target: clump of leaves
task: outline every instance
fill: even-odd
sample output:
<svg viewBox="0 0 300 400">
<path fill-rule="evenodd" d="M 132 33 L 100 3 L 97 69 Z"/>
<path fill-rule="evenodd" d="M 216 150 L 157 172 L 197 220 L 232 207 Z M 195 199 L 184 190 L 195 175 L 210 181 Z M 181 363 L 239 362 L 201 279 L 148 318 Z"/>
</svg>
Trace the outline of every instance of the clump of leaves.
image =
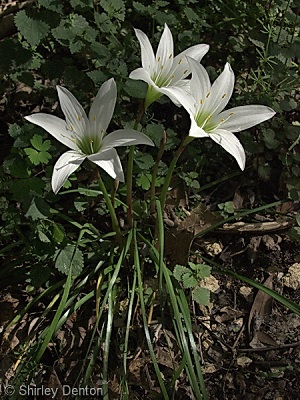
<svg viewBox="0 0 300 400">
<path fill-rule="evenodd" d="M 188 267 L 180 265 L 176 265 L 174 271 L 174 277 L 182 284 L 183 288 L 191 290 L 192 299 L 200 305 L 209 305 L 210 299 L 210 291 L 206 288 L 204 288 L 201 284 L 205 278 L 209 277 L 211 273 L 211 267 L 207 265 L 203 264 L 196 264 L 192 262 L 188 262 Z"/>
<path fill-rule="evenodd" d="M 220 208 L 220 213 L 224 218 L 228 218 L 229 216 L 234 214 L 235 208 L 234 210 L 234 205 L 232 201 L 226 201 L 228 202 L 220 203 L 218 205 L 219 210 Z"/>
</svg>

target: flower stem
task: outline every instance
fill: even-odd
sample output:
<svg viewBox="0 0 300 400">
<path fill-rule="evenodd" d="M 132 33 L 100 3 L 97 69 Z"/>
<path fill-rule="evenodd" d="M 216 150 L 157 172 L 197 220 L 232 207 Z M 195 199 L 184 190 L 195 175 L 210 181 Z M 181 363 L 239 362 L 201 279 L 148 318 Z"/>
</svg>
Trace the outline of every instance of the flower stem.
<svg viewBox="0 0 300 400">
<path fill-rule="evenodd" d="M 127 178 L 126 182 L 127 190 L 127 217 L 129 228 L 133 228 L 133 220 L 132 199 L 132 182 L 133 170 L 134 150 L 134 146 L 130 146 L 128 158 L 127 171 Z"/>
<path fill-rule="evenodd" d="M 150 200 L 151 204 L 150 208 L 152 214 L 155 213 L 155 187 L 158 169 L 160 160 L 161 160 L 163 153 L 164 152 L 167 139 L 167 136 L 165 131 L 163 131 L 162 135 L 162 139 L 161 139 L 159 151 L 157 156 L 156 161 L 153 167 L 152 174 L 151 184 L 150 195 Z"/>
<path fill-rule="evenodd" d="M 176 151 L 174 156 L 170 164 L 167 175 L 165 179 L 164 185 L 163 185 L 161 193 L 160 200 L 162 210 L 164 210 L 167 194 L 171 179 L 177 162 L 180 156 L 188 143 L 194 139 L 189 136 L 182 140 L 182 141 L 180 145 Z"/>
<path fill-rule="evenodd" d="M 128 158 L 127 171 L 127 178 L 126 182 L 127 188 L 127 217 L 129 229 L 133 227 L 133 220 L 132 199 L 132 186 L 133 170 L 134 150 L 134 146 L 130 146 Z M 145 107 L 143 102 L 141 105 L 135 121 L 133 129 L 137 130 L 140 121 L 142 117 L 145 110 Z"/>
<path fill-rule="evenodd" d="M 112 223 L 112 227 L 116 235 L 117 241 L 118 243 L 122 248 L 123 244 L 123 240 L 118 220 L 111 200 L 98 170 L 98 174 L 97 178 L 99 186 L 102 192 L 108 208 L 111 218 Z"/>
</svg>

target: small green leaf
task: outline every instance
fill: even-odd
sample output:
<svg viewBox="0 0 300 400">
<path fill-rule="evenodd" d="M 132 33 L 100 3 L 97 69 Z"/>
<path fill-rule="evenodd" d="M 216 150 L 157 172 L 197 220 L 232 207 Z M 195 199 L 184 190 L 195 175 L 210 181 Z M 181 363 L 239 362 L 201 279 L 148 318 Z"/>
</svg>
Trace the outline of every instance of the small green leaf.
<svg viewBox="0 0 300 400">
<path fill-rule="evenodd" d="M 53 236 L 54 240 L 58 243 L 61 243 L 64 239 L 65 237 L 65 233 L 62 225 L 55 223 L 53 223 Z"/>
<path fill-rule="evenodd" d="M 150 14 L 151 15 L 155 13 L 155 8 L 150 6 L 146 6 L 138 2 L 134 1 L 133 2 L 133 7 L 140 13 L 146 14 Z"/>
<path fill-rule="evenodd" d="M 9 124 L 8 132 L 11 137 L 15 139 L 19 137 L 22 133 L 22 129 L 18 124 L 14 123 L 10 125 Z"/>
<path fill-rule="evenodd" d="M 120 20 L 120 21 L 124 21 L 125 17 L 125 9 L 126 11 L 125 5 L 123 0 L 101 0 L 100 3 L 104 10 L 108 15 L 108 16 L 113 17 Z"/>
<path fill-rule="evenodd" d="M 30 196 L 34 195 L 38 196 L 42 196 L 45 185 L 45 183 L 42 179 L 35 177 L 31 177 L 26 179 L 21 179 L 13 181 L 10 184 L 10 189 L 13 194 L 13 198 L 17 201 L 21 201 L 23 203 L 28 201 L 29 198 L 31 202 Z"/>
<path fill-rule="evenodd" d="M 34 135 L 32 139 L 30 141 L 33 146 L 36 150 L 38 150 L 42 152 L 46 152 L 51 147 L 51 143 L 50 140 L 43 141 L 42 137 L 39 135 Z"/>
<path fill-rule="evenodd" d="M 92 8 L 93 8 L 93 0 L 71 0 L 71 6 L 76 9 L 76 8 L 80 10 L 86 10 Z"/>
<path fill-rule="evenodd" d="M 109 16 L 105 13 L 101 13 L 101 14 L 96 12 L 95 15 L 95 21 L 101 32 L 108 33 L 114 33 L 116 32 L 116 28 L 114 24 L 112 22 Z"/>
<path fill-rule="evenodd" d="M 38 237 L 40 240 L 41 241 L 44 243 L 49 243 L 51 242 L 49 238 L 43 231 L 39 230 L 38 231 Z"/>
<path fill-rule="evenodd" d="M 190 271 L 187 273 L 182 275 L 182 281 L 184 288 L 191 288 L 195 287 L 198 283 L 197 279 L 194 277 L 192 271 Z"/>
<path fill-rule="evenodd" d="M 81 212 L 86 210 L 88 206 L 89 203 L 86 201 L 74 201 L 74 206 L 78 212 Z"/>
<path fill-rule="evenodd" d="M 211 267 L 207 265 L 201 264 L 199 264 L 197 270 L 197 278 L 199 279 L 203 279 L 210 276 L 211 272 Z"/>
<path fill-rule="evenodd" d="M 52 33 L 55 39 L 60 43 L 65 46 L 69 46 L 71 53 L 77 52 L 83 48 L 84 44 L 84 39 L 89 41 L 94 40 L 97 34 L 96 30 L 90 27 L 87 21 L 83 16 L 76 14 L 70 14 L 68 18 L 64 20 L 61 20 L 60 24 L 56 28 L 52 29 Z"/>
<path fill-rule="evenodd" d="M 101 71 L 99 70 L 95 70 L 93 71 L 87 72 L 87 74 L 89 77 L 95 84 L 96 85 L 100 85 L 107 80 L 107 75 Z"/>
<path fill-rule="evenodd" d="M 134 161 L 136 162 L 140 169 L 149 170 L 150 170 L 153 165 L 154 165 L 154 161 L 153 157 L 149 154 L 146 154 L 141 152 L 137 152 L 135 156 Z"/>
<path fill-rule="evenodd" d="M 20 10 L 16 15 L 14 20 L 17 27 L 22 36 L 26 39 L 31 46 L 37 46 L 47 35 L 51 27 L 45 22 L 39 19 L 32 18 L 27 15 L 25 10 Z"/>
<path fill-rule="evenodd" d="M 97 62 L 101 63 L 99 64 L 105 66 L 108 61 L 110 60 L 111 56 L 111 51 L 104 45 L 100 43 L 96 42 L 95 42 L 91 44 L 91 48 L 94 57 L 97 57 Z"/>
<path fill-rule="evenodd" d="M 210 292 L 208 289 L 200 287 L 196 287 L 192 292 L 192 299 L 201 305 L 208 306 L 210 302 Z"/>
<path fill-rule="evenodd" d="M 192 23 L 196 22 L 200 22 L 200 16 L 193 10 L 189 7 L 185 7 L 184 12 L 187 17 L 189 21 L 190 22 Z"/>
<path fill-rule="evenodd" d="M 13 158 L 7 158 L 3 163 L 4 168 L 8 170 L 11 175 L 16 178 L 28 178 L 30 175 L 30 171 L 26 162 L 24 158 L 23 158 L 18 154 Z"/>
<path fill-rule="evenodd" d="M 54 11 L 58 13 L 62 13 L 63 9 L 63 7 L 60 0 L 38 0 L 39 4 L 49 10 Z"/>
<path fill-rule="evenodd" d="M 33 198 L 29 207 L 25 215 L 28 219 L 30 216 L 32 220 L 46 219 L 48 217 L 50 209 L 49 205 L 41 198 Z"/>
<path fill-rule="evenodd" d="M 158 148 L 160 147 L 160 143 L 162 138 L 162 134 L 164 130 L 164 126 L 161 124 L 148 124 L 146 128 L 146 132 L 147 134 L 153 141 Z M 168 138 L 167 141 L 168 143 Z"/>
<path fill-rule="evenodd" d="M 183 279 L 183 275 L 189 273 L 190 273 L 190 269 L 184 266 L 180 265 L 176 265 L 173 272 L 174 276 L 177 280 L 181 282 Z"/>
<path fill-rule="evenodd" d="M 263 135 L 265 143 L 267 148 L 272 149 L 274 149 L 279 146 L 280 142 L 276 139 L 275 138 L 275 133 L 274 131 L 270 129 L 267 129 L 263 131 Z"/>
<path fill-rule="evenodd" d="M 29 158 L 32 163 L 37 166 L 38 165 L 42 163 L 43 163 L 47 164 L 49 160 L 51 160 L 52 157 L 51 156 L 48 152 L 44 151 L 38 152 L 37 150 L 30 148 L 25 148 L 24 151 Z"/>
<path fill-rule="evenodd" d="M 145 173 L 147 174 L 141 174 L 137 177 L 136 182 L 136 183 L 140 188 L 141 186 L 144 190 L 148 190 L 150 189 L 152 176 L 150 173 Z"/>
<path fill-rule="evenodd" d="M 127 94 L 135 98 L 145 98 L 146 96 L 148 86 L 145 82 L 136 80 L 128 79 L 125 84 L 124 89 Z"/>
<path fill-rule="evenodd" d="M 69 244 L 59 251 L 55 261 L 55 267 L 61 272 L 68 275 L 70 268 L 72 268 L 72 275 L 76 275 L 80 274 L 83 268 L 84 264 L 83 255 L 81 251 L 75 245 Z"/>
</svg>

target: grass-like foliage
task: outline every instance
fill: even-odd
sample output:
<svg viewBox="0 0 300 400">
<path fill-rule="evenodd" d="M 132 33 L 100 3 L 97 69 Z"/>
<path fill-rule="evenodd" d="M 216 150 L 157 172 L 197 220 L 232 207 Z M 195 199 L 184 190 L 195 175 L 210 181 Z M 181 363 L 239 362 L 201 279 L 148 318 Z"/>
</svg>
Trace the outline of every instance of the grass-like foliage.
<svg viewBox="0 0 300 400">
<path fill-rule="evenodd" d="M 293 312 L 299 314 L 299 306 L 251 277 L 245 277 L 198 253 L 197 260 L 189 258 L 191 247 L 186 250 L 186 265 L 174 253 L 171 260 L 166 249 L 177 226 L 187 234 L 178 245 L 205 236 L 224 224 L 257 214 L 276 213 L 276 207 L 287 200 L 300 201 L 300 138 L 297 106 L 299 65 L 296 55 L 300 51 L 298 2 L 289 0 L 247 2 L 239 0 L 204 2 L 192 0 L 159 1 L 95 0 L 39 0 L 24 2 L 24 7 L 0 8 L 0 90 L 3 97 L 0 103 L 1 167 L 0 173 L 1 245 L 0 287 L 2 293 L 19 299 L 12 314 L 4 320 L 2 345 L 6 368 L 0 379 L 0 385 L 14 385 L 15 392 L 0 395 L 16 400 L 23 385 L 46 385 L 55 374 L 58 382 L 75 387 L 100 387 L 104 400 L 119 398 L 208 399 L 193 312 L 195 303 L 202 309 L 211 305 L 210 291 L 204 281 L 214 273 L 233 277 L 265 292 Z M 140 393 L 131 386 L 132 363 L 142 353 L 151 386 L 140 382 Z M 198 232 L 182 225 L 181 221 L 200 205 L 209 202 L 211 207 L 211 216 L 196 217 L 192 226 L 204 225 Z M 232 200 L 237 186 L 255 192 L 255 200 L 247 202 L 237 210 Z M 169 355 L 165 364 L 160 362 L 158 341 Z M 294 240 L 300 239 L 299 224 L 292 231 Z M 216 195 L 214 191 L 224 183 L 229 187 Z M 184 206 L 178 206 L 184 196 Z"/>
</svg>

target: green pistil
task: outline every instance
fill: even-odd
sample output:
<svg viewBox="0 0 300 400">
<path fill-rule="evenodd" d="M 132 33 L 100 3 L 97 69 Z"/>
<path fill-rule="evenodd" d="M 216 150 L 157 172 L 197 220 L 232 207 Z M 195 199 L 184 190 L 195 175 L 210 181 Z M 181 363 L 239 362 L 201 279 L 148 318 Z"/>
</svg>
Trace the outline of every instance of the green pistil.
<svg viewBox="0 0 300 400">
<path fill-rule="evenodd" d="M 84 154 L 89 155 L 97 153 L 100 150 L 101 144 L 100 138 L 96 137 L 92 139 L 90 137 L 86 136 L 81 141 L 77 143 L 78 147 Z"/>
</svg>

